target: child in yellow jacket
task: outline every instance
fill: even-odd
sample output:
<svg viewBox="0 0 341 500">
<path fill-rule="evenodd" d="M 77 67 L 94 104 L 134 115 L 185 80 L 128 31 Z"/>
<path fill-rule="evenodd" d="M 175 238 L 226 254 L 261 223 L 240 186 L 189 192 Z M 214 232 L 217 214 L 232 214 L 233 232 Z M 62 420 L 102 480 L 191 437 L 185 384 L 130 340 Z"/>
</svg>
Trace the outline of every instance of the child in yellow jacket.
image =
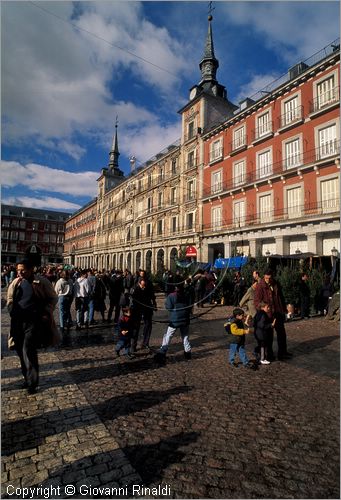
<svg viewBox="0 0 341 500">
<path fill-rule="evenodd" d="M 230 342 L 229 361 L 230 365 L 234 367 L 238 367 L 238 364 L 235 364 L 235 358 L 237 353 L 244 367 L 250 368 L 254 368 L 254 366 L 249 360 L 246 353 L 245 346 L 245 335 L 252 332 L 249 327 L 245 328 L 244 324 L 245 314 L 242 308 L 235 308 L 233 311 L 233 319 L 230 326 L 230 330 L 232 335 L 230 337 Z"/>
</svg>

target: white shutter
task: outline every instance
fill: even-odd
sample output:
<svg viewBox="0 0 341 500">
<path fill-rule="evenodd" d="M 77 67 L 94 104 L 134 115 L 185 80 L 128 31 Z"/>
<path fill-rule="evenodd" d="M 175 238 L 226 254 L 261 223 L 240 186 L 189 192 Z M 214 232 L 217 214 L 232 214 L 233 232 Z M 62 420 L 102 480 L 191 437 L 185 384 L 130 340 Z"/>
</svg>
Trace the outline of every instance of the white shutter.
<svg viewBox="0 0 341 500">
<path fill-rule="evenodd" d="M 222 209 L 219 205 L 219 207 L 216 207 L 212 208 L 211 216 L 212 220 L 212 227 L 214 230 L 219 229 L 221 228 L 222 218 Z"/>
<path fill-rule="evenodd" d="M 258 162 L 258 178 L 262 178 L 272 173 L 271 156 L 271 151 L 269 150 L 267 151 L 259 154 L 257 158 Z"/>
<path fill-rule="evenodd" d="M 301 161 L 300 160 L 300 142 L 299 138 L 294 140 L 286 143 L 285 146 L 285 168 L 289 168 L 294 167 L 300 165 Z"/>
<path fill-rule="evenodd" d="M 333 75 L 317 85 L 317 93 L 318 107 L 320 108 L 328 104 L 333 101 L 334 81 L 334 75 Z"/>
<path fill-rule="evenodd" d="M 260 137 L 267 134 L 267 133 L 271 132 L 270 114 L 267 112 L 257 118 L 257 126 L 258 132 L 257 137 Z"/>
<path fill-rule="evenodd" d="M 234 224 L 238 226 L 246 225 L 245 224 L 245 201 L 243 200 L 234 203 L 234 212 L 233 216 Z"/>
<path fill-rule="evenodd" d="M 298 96 L 296 96 L 290 100 L 285 102 L 284 105 L 284 114 L 282 126 L 289 124 L 301 117 L 299 115 L 298 100 Z"/>
<path fill-rule="evenodd" d="M 245 182 L 245 162 L 244 160 L 234 164 L 233 169 L 233 181 L 235 186 L 239 185 Z"/>
<path fill-rule="evenodd" d="M 319 158 L 327 157 L 336 153 L 337 151 L 336 123 L 334 124 L 319 130 Z"/>
<path fill-rule="evenodd" d="M 338 178 L 328 179 L 330 180 L 321 181 L 321 201 L 322 209 L 324 213 L 338 211 L 339 209 L 339 195 L 338 184 L 339 186 Z"/>
<path fill-rule="evenodd" d="M 272 199 L 271 193 L 267 195 L 261 196 L 259 199 L 259 208 L 260 222 L 268 222 L 272 220 L 272 210 L 271 197 Z"/>
<path fill-rule="evenodd" d="M 301 198 L 301 187 L 295 187 L 297 188 L 288 189 L 287 192 L 287 203 L 288 217 L 291 218 L 300 217 L 302 213 Z"/>
<path fill-rule="evenodd" d="M 234 131 L 234 144 L 233 142 L 234 149 L 237 149 L 245 144 L 245 130 L 244 126 L 243 126 Z"/>
<path fill-rule="evenodd" d="M 214 193 L 218 192 L 222 190 L 222 172 L 221 170 L 213 173 L 212 174 L 212 193 Z"/>
</svg>

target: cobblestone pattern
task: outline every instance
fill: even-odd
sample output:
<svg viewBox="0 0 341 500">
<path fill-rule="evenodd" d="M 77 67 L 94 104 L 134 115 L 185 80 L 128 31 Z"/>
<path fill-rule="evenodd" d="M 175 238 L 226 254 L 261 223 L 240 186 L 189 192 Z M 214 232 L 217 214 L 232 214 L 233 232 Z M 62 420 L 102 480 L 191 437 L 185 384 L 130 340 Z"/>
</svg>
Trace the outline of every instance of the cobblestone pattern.
<svg viewBox="0 0 341 500">
<path fill-rule="evenodd" d="M 108 485 L 143 484 L 149 487 L 169 486 L 169 498 L 339 498 L 339 325 L 319 317 L 287 324 L 288 344 L 295 357 L 287 362 L 275 362 L 254 372 L 243 368 L 233 369 L 227 365 L 226 339 L 221 322 L 227 313 L 226 307 L 218 307 L 191 324 L 193 359 L 185 362 L 179 337 L 174 338 L 170 348 L 167 365 L 158 367 L 151 356 L 140 351 L 135 360 L 115 359 L 111 328 L 94 327 L 88 336 L 81 331 L 80 344 L 41 355 L 41 392 L 30 397 L 16 387 L 19 372 L 17 358 L 6 357 L 3 384 L 3 422 L 6 426 L 3 447 L 7 452 L 3 460 L 3 488 L 8 484 L 75 484 Z M 154 323 L 152 343 L 158 348 L 165 327 L 164 323 Z M 252 352 L 254 340 L 248 338 L 247 351 Z"/>
</svg>

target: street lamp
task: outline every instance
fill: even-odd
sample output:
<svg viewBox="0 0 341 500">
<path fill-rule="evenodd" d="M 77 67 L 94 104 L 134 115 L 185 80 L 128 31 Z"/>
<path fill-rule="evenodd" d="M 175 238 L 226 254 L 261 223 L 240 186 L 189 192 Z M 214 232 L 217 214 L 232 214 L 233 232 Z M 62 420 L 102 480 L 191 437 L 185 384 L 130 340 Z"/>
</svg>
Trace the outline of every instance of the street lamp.
<svg viewBox="0 0 341 500">
<path fill-rule="evenodd" d="M 295 252 L 296 255 L 300 255 L 302 253 L 300 249 L 298 247 Z"/>
<path fill-rule="evenodd" d="M 335 247 L 335 245 L 331 250 L 331 254 L 333 258 L 337 258 L 339 254 L 338 250 Z"/>
</svg>

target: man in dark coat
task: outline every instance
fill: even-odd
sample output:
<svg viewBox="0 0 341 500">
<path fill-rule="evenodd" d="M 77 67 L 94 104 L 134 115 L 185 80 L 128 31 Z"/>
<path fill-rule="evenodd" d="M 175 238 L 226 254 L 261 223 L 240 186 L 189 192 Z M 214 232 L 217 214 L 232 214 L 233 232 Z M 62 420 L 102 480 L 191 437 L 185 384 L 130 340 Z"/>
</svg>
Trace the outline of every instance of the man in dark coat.
<svg viewBox="0 0 341 500">
<path fill-rule="evenodd" d="M 120 313 L 120 307 L 121 307 L 120 303 L 121 295 L 123 292 L 123 277 L 121 271 L 116 271 L 116 273 L 110 278 L 109 283 L 109 302 L 110 302 L 107 321 L 111 322 L 112 315 L 114 308 L 115 310 L 114 319 L 114 323 L 118 325 L 118 321 Z"/>
<path fill-rule="evenodd" d="M 136 350 L 142 317 L 144 322 L 143 339 L 141 348 L 149 350 L 149 344 L 152 328 L 152 321 L 153 311 L 157 309 L 156 300 L 153 285 L 149 280 L 141 279 L 138 283 L 132 295 L 132 317 L 135 324 L 135 327 L 131 345 L 131 351 L 133 354 Z"/>
<path fill-rule="evenodd" d="M 269 316 L 272 321 L 276 318 L 275 327 L 277 337 L 278 351 L 277 356 L 279 360 L 289 359 L 293 355 L 287 351 L 286 333 L 284 324 L 286 311 L 285 300 L 279 284 L 273 278 L 273 274 L 271 269 L 267 269 L 264 274 L 264 277 L 259 281 L 255 290 L 255 296 L 254 301 L 256 309 L 259 310 L 261 302 L 268 304 L 270 307 Z M 268 339 L 267 352 L 269 361 L 274 360 L 273 347 L 273 333 L 270 332 Z"/>
</svg>

